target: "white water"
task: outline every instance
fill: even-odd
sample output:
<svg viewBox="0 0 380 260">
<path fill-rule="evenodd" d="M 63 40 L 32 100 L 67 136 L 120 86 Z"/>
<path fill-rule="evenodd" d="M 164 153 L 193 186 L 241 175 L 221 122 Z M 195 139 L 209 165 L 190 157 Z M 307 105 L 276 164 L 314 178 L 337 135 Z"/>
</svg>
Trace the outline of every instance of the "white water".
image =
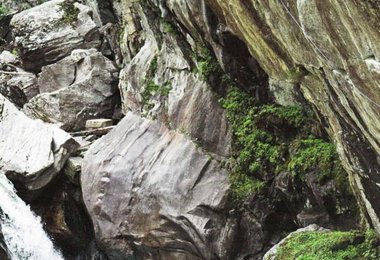
<svg viewBox="0 0 380 260">
<path fill-rule="evenodd" d="M 0 219 L 3 236 L 12 260 L 63 260 L 63 258 L 59 252 L 55 250 L 52 242 L 43 229 L 40 218 L 36 216 L 24 202 L 16 194 L 12 183 L 6 178 L 4 174 L 0 174 Z"/>
</svg>

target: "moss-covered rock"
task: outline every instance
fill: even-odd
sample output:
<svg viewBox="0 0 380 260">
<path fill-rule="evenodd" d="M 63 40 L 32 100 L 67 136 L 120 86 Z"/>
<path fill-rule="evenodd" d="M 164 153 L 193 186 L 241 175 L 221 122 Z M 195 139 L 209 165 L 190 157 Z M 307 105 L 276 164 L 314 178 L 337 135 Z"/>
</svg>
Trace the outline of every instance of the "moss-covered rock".
<svg viewBox="0 0 380 260">
<path fill-rule="evenodd" d="M 320 231 L 300 232 L 290 236 L 280 245 L 275 256 L 270 257 L 264 259 L 281 260 L 295 259 L 300 260 L 312 260 L 316 259 L 323 260 L 345 260 L 349 259 L 362 260 L 372 260 L 379 259 L 379 248 L 376 246 L 378 241 L 373 231 L 372 230 L 362 233 L 353 231 L 349 232 L 332 231 Z"/>
</svg>

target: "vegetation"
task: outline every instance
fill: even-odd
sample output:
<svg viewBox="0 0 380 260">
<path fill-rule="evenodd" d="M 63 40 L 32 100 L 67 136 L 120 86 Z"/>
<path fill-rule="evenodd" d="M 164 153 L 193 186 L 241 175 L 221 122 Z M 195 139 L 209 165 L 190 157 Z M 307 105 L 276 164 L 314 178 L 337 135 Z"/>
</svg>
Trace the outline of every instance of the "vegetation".
<svg viewBox="0 0 380 260">
<path fill-rule="evenodd" d="M 0 4 L 0 16 L 6 15 L 8 12 L 7 8 L 2 4 Z"/>
<path fill-rule="evenodd" d="M 147 81 L 146 86 L 143 92 L 142 93 L 142 100 L 144 104 L 147 104 L 151 98 L 155 95 L 164 96 L 164 97 L 168 96 L 169 93 L 171 89 L 171 83 L 169 82 L 161 86 L 156 84 L 153 80 L 151 80 L 151 79 Z"/>
<path fill-rule="evenodd" d="M 157 57 L 154 57 L 151 62 L 149 70 L 147 74 L 147 78 L 145 83 L 146 83 L 144 91 L 141 93 L 142 103 L 145 107 L 146 104 L 150 110 L 152 107 L 151 99 L 155 96 L 166 97 L 170 94 L 169 93 L 172 88 L 172 86 L 171 82 L 167 82 L 162 85 L 159 85 L 154 82 L 153 78 L 157 71 L 158 67 L 158 61 Z"/>
<path fill-rule="evenodd" d="M 161 23 L 163 27 L 163 31 L 169 34 L 176 34 L 176 29 L 174 25 L 170 22 L 162 18 L 161 19 Z"/>
<path fill-rule="evenodd" d="M 74 25 L 77 20 L 80 10 L 76 7 L 75 6 L 73 1 L 66 1 L 60 5 L 61 10 L 63 11 L 63 15 L 62 20 L 67 24 Z"/>
<path fill-rule="evenodd" d="M 295 259 L 296 260 L 349 260 L 347 259 L 364 260 L 379 259 L 379 253 L 376 247 L 377 239 L 373 231 L 367 231 L 366 234 L 362 234 L 355 232 L 326 232 L 317 231 L 313 232 L 301 232 L 293 236 L 280 247 L 276 256 L 276 259 L 281 260 Z"/>
<path fill-rule="evenodd" d="M 322 184 L 328 180 L 333 179 L 342 187 L 348 190 L 348 185 L 346 175 L 341 165 L 333 144 L 311 136 L 308 127 L 311 117 L 300 106 L 281 106 L 270 104 L 260 105 L 248 94 L 231 84 L 226 96 L 220 99 L 220 103 L 227 112 L 227 117 L 231 125 L 235 140 L 234 155 L 235 162 L 231 168 L 231 184 L 232 196 L 236 202 L 241 202 L 246 197 L 264 187 L 264 177 L 288 170 L 301 179 L 303 174 L 313 171 L 318 171 L 319 179 Z M 271 131 L 276 125 L 280 127 L 284 125 L 292 128 L 296 135 L 284 138 Z"/>
<path fill-rule="evenodd" d="M 291 146 L 294 152 L 288 165 L 288 170 L 295 174 L 301 174 L 304 172 L 309 172 L 315 170 L 319 170 L 319 180 L 321 184 L 327 180 L 332 176 L 337 182 L 337 184 L 345 187 L 346 186 L 344 175 L 344 171 L 342 167 L 334 145 L 326 142 L 322 140 L 311 137 L 311 138 L 303 140 L 296 140 Z"/>
<path fill-rule="evenodd" d="M 196 51 L 197 68 L 197 72 L 203 77 L 201 78 L 207 79 L 212 75 L 217 75 L 221 74 L 221 70 L 219 65 L 215 58 L 209 50 L 205 48 L 200 48 L 198 47 Z"/>
</svg>

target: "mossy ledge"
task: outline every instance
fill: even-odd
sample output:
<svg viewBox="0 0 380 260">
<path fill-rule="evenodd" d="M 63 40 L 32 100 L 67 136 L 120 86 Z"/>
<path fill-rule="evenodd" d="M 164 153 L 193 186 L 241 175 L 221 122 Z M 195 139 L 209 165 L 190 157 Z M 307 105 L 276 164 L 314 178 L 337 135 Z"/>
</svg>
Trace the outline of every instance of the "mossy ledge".
<svg viewBox="0 0 380 260">
<path fill-rule="evenodd" d="M 297 260 L 313 260 L 317 259 L 322 260 L 346 260 L 350 259 L 363 260 L 372 260 L 379 259 L 379 249 L 377 245 L 379 241 L 373 231 L 371 229 L 365 233 L 351 232 L 344 232 L 336 231 L 332 232 L 324 231 L 300 232 L 295 234 L 285 241 L 278 249 L 275 259 L 280 260 L 296 259 Z"/>
</svg>

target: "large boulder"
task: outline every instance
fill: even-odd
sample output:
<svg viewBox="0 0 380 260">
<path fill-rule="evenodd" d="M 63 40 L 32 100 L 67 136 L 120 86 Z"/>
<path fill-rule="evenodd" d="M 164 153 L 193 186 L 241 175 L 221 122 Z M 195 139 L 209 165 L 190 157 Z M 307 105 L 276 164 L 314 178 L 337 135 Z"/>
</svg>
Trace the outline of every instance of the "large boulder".
<svg viewBox="0 0 380 260">
<path fill-rule="evenodd" d="M 183 135 L 168 129 L 161 123 L 142 118 L 129 112 L 114 130 L 94 143 L 85 156 L 81 178 L 84 200 L 93 221 L 97 240 L 106 251 L 111 259 L 127 259 L 133 255 L 139 259 L 211 259 L 216 255 L 222 255 L 221 251 L 230 251 L 227 247 L 222 245 L 231 232 L 222 214 L 229 185 L 227 172 L 218 167 L 218 163 L 198 148 Z"/>
<path fill-rule="evenodd" d="M 86 120 L 94 118 L 112 118 L 115 108 L 119 102 L 119 97 L 117 85 L 117 81 L 118 71 L 111 61 L 106 58 L 99 52 L 94 49 L 87 50 L 76 50 L 72 52 L 70 56 L 54 64 L 42 68 L 42 72 L 39 75 L 38 83 L 41 94 L 35 97 L 28 103 L 24 106 L 24 112 L 31 117 L 39 118 L 47 122 L 56 123 L 60 123 L 65 130 L 76 130 L 85 128 Z"/>
<path fill-rule="evenodd" d="M 100 35 L 96 25 L 91 16 L 92 10 L 88 7 L 71 0 L 53 0 L 14 15 L 11 21 L 11 25 L 15 44 L 20 53 L 25 69 L 38 72 L 44 65 L 51 64 L 64 57 L 70 54 L 73 49 L 97 47 L 100 45 Z"/>
<path fill-rule="evenodd" d="M 0 174 L 6 174 L 12 180 L 20 184 L 29 191 L 36 191 L 46 186 L 60 171 L 69 155 L 77 148 L 77 143 L 66 133 L 55 126 L 44 123 L 39 120 L 33 120 L 29 118 L 21 112 L 10 102 L 0 94 Z"/>
</svg>

